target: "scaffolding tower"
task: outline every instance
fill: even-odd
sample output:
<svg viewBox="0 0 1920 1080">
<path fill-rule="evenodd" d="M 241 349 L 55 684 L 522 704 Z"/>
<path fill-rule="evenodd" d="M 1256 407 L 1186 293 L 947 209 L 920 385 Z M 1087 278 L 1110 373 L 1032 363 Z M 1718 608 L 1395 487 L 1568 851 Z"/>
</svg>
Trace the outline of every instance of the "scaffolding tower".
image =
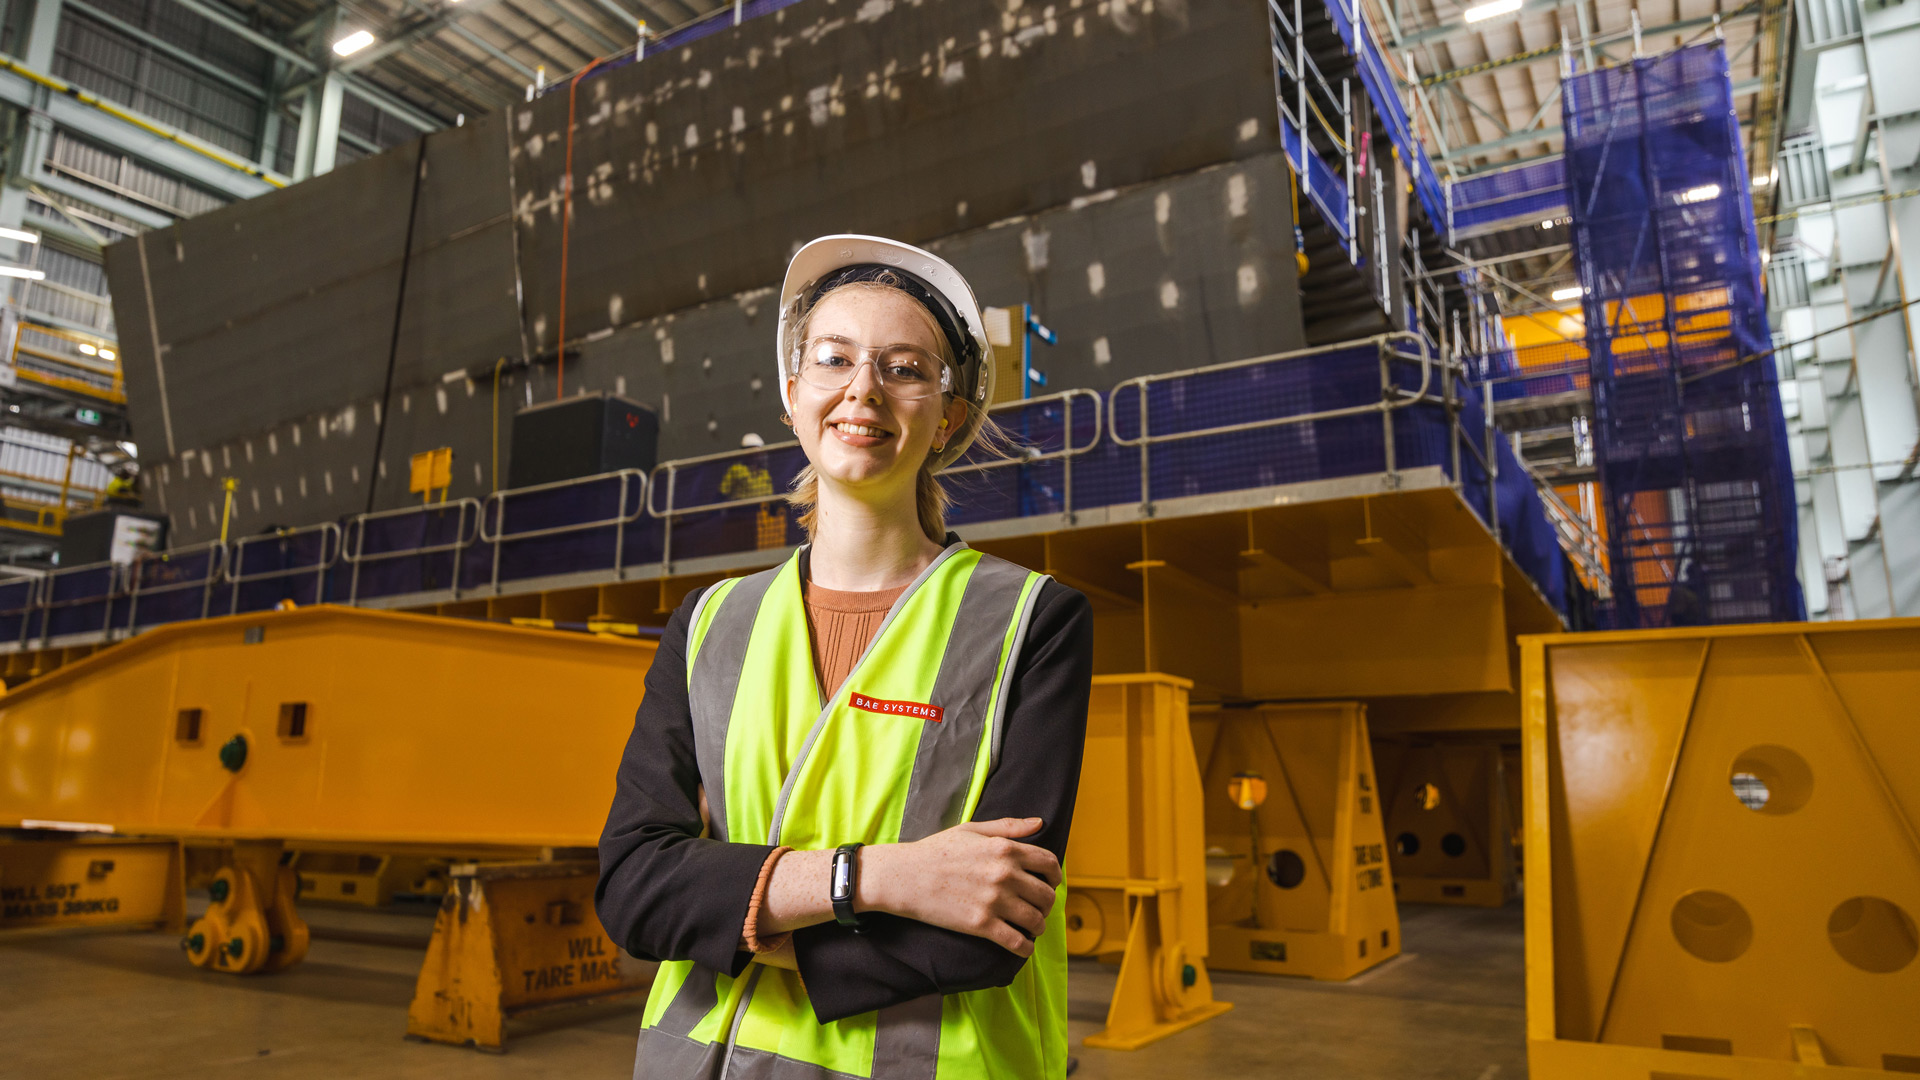
<svg viewBox="0 0 1920 1080">
<path fill-rule="evenodd" d="M 1639 627 L 1800 620 L 1805 611 L 1798 578 L 1795 492 L 1762 292 L 1759 251 L 1727 57 L 1714 41 L 1612 68 L 1567 75 L 1563 90 L 1565 165 L 1595 404 L 1595 458 L 1605 497 L 1617 627 Z"/>
</svg>

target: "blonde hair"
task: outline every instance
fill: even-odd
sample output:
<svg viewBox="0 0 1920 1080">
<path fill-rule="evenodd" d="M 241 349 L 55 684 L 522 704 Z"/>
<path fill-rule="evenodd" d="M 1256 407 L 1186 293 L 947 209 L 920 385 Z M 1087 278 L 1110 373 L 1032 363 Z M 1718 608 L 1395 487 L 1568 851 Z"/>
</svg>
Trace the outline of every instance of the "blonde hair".
<svg viewBox="0 0 1920 1080">
<path fill-rule="evenodd" d="M 932 333 L 936 354 L 955 375 L 955 384 L 960 385 L 959 368 L 947 337 L 926 307 L 902 286 L 902 280 L 888 272 L 873 279 L 846 283 L 809 298 L 804 291 L 792 301 L 785 324 L 787 338 L 780 343 L 784 377 L 791 377 L 794 352 L 806 338 L 811 319 L 824 299 L 853 289 L 875 295 L 896 295 L 908 300 Z M 916 482 L 916 508 L 920 529 L 935 543 L 945 543 L 946 531 L 945 516 L 951 505 L 951 497 L 935 472 L 953 459 L 941 463 L 942 454 L 930 452 L 918 471 Z M 965 400 L 967 416 L 948 438 L 947 445 L 972 433 L 972 446 L 986 448 L 986 460 L 1005 460 L 1009 440 L 980 404 L 970 398 Z M 787 499 L 800 512 L 797 519 L 812 541 L 818 537 L 818 475 L 811 461 L 794 476 Z M 942 399 L 949 404 L 955 396 L 950 390 Z M 990 353 L 982 357 L 982 365 L 991 363 Z"/>
</svg>

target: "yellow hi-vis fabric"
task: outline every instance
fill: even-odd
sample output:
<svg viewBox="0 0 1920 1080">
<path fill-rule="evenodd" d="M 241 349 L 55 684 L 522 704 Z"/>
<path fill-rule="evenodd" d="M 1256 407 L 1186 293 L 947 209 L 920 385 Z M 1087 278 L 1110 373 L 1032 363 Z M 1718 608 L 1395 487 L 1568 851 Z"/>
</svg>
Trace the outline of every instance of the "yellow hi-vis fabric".
<svg viewBox="0 0 1920 1080">
<path fill-rule="evenodd" d="M 801 591 L 800 554 L 772 570 L 715 585 L 698 603 L 688 629 L 687 663 L 698 763 L 712 813 L 712 836 L 817 850 L 852 842 L 879 844 L 916 840 L 970 819 L 999 751 L 1008 688 L 1043 576 L 955 543 L 898 600 L 844 685 L 827 694 L 815 677 Z M 738 979 L 684 960 L 662 964 L 647 1002 L 634 1076 L 688 1080 L 776 1077 L 783 1080 L 1000 1078 L 1034 1080 L 1064 1076 L 1067 1044 L 1063 903 L 1057 901 L 1033 955 L 1008 987 L 929 997 L 831 1023 L 817 1022 L 801 978 L 792 971 L 752 963 Z"/>
</svg>

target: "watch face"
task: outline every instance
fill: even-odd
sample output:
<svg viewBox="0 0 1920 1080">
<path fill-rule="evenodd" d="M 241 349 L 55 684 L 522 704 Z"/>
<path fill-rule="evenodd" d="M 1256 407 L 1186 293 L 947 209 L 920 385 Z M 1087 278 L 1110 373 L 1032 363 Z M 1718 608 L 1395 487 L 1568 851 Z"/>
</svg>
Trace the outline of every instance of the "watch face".
<svg viewBox="0 0 1920 1080">
<path fill-rule="evenodd" d="M 850 899 L 851 891 L 852 861 L 850 856 L 840 855 L 832 862 L 831 883 L 831 898 L 835 900 Z"/>
</svg>

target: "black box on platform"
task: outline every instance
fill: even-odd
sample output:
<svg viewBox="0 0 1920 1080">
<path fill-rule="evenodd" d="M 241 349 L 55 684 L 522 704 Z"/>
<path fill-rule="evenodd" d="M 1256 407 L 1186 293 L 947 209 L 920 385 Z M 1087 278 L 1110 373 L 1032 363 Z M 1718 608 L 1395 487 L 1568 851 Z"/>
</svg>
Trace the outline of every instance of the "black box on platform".
<svg viewBox="0 0 1920 1080">
<path fill-rule="evenodd" d="M 73 567 L 110 561 L 125 565 L 131 564 L 140 553 L 165 549 L 167 521 L 163 515 L 113 508 L 101 510 L 70 515 L 64 522 L 59 548 L 61 567 Z"/>
<path fill-rule="evenodd" d="M 508 487 L 519 488 L 624 469 L 650 470 L 656 462 L 659 423 L 652 409 L 623 397 L 603 392 L 593 392 L 526 407 L 515 414 L 512 425 Z"/>
</svg>

